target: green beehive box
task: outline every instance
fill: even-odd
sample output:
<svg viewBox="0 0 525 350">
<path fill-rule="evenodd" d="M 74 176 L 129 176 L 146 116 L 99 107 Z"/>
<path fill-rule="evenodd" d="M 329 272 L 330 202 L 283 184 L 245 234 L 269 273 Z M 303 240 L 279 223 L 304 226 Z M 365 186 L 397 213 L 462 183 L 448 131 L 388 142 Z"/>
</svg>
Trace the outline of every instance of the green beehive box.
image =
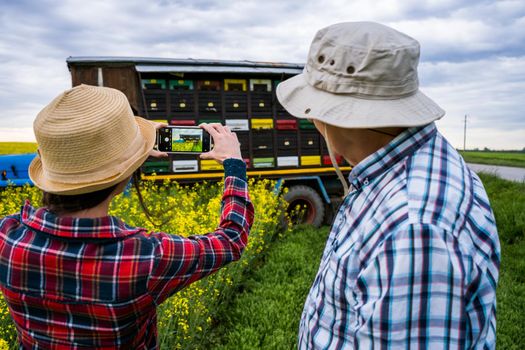
<svg viewBox="0 0 525 350">
<path fill-rule="evenodd" d="M 199 121 L 198 119 L 198 123 L 197 125 L 204 123 L 210 124 L 211 123 L 218 123 L 223 124 L 222 120 L 218 119 L 200 119 Z"/>
<path fill-rule="evenodd" d="M 193 90 L 194 88 L 193 81 L 191 80 L 185 80 L 182 79 L 178 80 L 170 80 L 169 82 L 169 86 L 170 90 Z"/>
<path fill-rule="evenodd" d="M 168 161 L 153 161 L 149 162 L 145 162 L 143 166 L 142 167 L 143 172 L 149 174 L 153 173 L 160 174 L 165 173 L 169 173 L 171 169 L 170 168 L 171 163 Z"/>
<path fill-rule="evenodd" d="M 253 160 L 253 164 L 254 168 L 268 168 L 275 167 L 275 160 L 272 156 L 272 158 L 254 158 Z"/>
<path fill-rule="evenodd" d="M 164 79 L 143 79 L 141 80 L 142 88 L 147 90 L 150 89 L 166 89 L 166 80 Z"/>
<path fill-rule="evenodd" d="M 299 128 L 302 129 L 315 129 L 315 125 L 313 123 L 306 119 L 300 119 L 299 122 Z"/>
</svg>

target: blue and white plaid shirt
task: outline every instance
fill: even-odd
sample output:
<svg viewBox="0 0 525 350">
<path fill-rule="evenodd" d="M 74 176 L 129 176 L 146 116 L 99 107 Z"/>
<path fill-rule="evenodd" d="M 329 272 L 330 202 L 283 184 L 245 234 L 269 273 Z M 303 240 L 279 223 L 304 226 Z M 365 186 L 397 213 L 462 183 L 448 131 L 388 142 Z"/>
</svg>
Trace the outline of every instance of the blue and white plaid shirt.
<svg viewBox="0 0 525 350">
<path fill-rule="evenodd" d="M 495 222 L 486 193 L 477 175 L 470 171 L 461 157 L 432 124 L 422 127 L 410 128 L 384 147 L 360 162 L 349 175 L 353 189 L 345 199 L 334 222 L 321 262 L 320 267 L 305 304 L 299 331 L 299 349 L 494 349 L 496 337 L 496 289 L 500 259 L 500 248 Z"/>
</svg>

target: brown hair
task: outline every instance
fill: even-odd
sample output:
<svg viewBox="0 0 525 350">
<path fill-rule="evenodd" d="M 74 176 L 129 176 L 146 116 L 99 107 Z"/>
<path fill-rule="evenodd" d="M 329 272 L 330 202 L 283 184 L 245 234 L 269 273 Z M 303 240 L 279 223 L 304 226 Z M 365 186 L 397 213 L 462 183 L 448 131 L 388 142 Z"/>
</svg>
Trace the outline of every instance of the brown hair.
<svg viewBox="0 0 525 350">
<path fill-rule="evenodd" d="M 56 214 L 62 214 L 92 208 L 103 202 L 113 191 L 119 184 L 116 184 L 108 188 L 97 191 L 84 194 L 74 195 L 59 195 L 50 193 L 43 191 L 43 195 L 42 204 L 50 211 Z M 158 224 L 155 223 L 152 218 L 152 214 L 145 204 L 139 185 L 140 179 L 140 174 L 138 170 L 133 173 L 133 183 L 136 190 L 140 205 L 148 220 L 154 226 L 158 227 L 164 225 L 168 220 Z"/>
<path fill-rule="evenodd" d="M 89 193 L 74 195 L 62 195 L 50 193 L 43 191 L 42 204 L 50 211 L 57 214 L 62 214 L 91 208 L 96 206 L 104 201 L 118 185 L 117 184 L 107 188 Z"/>
</svg>

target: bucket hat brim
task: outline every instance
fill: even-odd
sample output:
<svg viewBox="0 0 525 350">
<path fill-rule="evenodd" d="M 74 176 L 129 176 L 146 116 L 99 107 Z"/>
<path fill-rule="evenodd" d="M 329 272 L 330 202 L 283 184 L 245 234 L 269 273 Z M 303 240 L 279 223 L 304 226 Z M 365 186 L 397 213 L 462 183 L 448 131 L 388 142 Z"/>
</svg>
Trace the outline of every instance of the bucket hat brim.
<svg viewBox="0 0 525 350">
<path fill-rule="evenodd" d="M 144 142 L 144 146 L 126 161 L 125 168 L 119 173 L 110 177 L 91 182 L 85 183 L 80 182 L 76 183 L 66 183 L 51 181 L 45 174 L 40 156 L 38 155 L 34 158 L 29 167 L 29 177 L 37 187 L 47 192 L 62 195 L 74 195 L 92 192 L 104 189 L 114 185 L 124 180 L 128 177 L 132 175 L 135 170 L 141 166 L 148 157 L 156 142 L 156 129 L 152 123 L 140 117 L 134 117 L 137 123 Z"/>
<path fill-rule="evenodd" d="M 366 99 L 349 94 L 331 93 L 315 88 L 308 83 L 304 72 L 282 82 L 277 86 L 276 93 L 278 99 L 281 104 L 289 113 L 298 118 L 319 120 L 328 124 L 344 128 L 410 127 L 425 125 L 442 117 L 446 113 L 437 104 L 419 90 L 410 96 L 393 99 Z"/>
</svg>

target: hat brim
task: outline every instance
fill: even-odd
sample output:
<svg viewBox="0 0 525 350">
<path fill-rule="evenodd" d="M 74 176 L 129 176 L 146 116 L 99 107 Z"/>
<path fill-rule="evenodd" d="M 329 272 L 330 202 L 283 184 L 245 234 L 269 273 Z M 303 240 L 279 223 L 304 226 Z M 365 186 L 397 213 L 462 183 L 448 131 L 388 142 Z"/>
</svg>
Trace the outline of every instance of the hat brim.
<svg viewBox="0 0 525 350">
<path fill-rule="evenodd" d="M 34 158 L 29 167 L 29 177 L 37 187 L 46 192 L 63 195 L 75 195 L 98 191 L 116 184 L 131 176 L 136 169 L 141 166 L 148 157 L 156 142 L 156 129 L 152 123 L 140 117 L 135 117 L 140 133 L 144 140 L 144 145 L 140 151 L 134 154 L 131 158 L 128 166 L 120 173 L 107 178 L 92 182 L 80 183 L 64 183 L 49 180 L 44 174 L 42 163 L 38 155 Z"/>
<path fill-rule="evenodd" d="M 303 73 L 281 82 L 277 87 L 276 94 L 278 99 L 281 104 L 289 113 L 298 118 L 319 120 L 332 125 L 345 128 L 409 127 L 424 125 L 441 118 L 446 113 L 437 104 L 419 90 L 413 95 L 397 99 L 370 99 L 358 98 L 349 94 L 340 94 L 330 93 L 311 86 L 307 81 Z"/>
</svg>

